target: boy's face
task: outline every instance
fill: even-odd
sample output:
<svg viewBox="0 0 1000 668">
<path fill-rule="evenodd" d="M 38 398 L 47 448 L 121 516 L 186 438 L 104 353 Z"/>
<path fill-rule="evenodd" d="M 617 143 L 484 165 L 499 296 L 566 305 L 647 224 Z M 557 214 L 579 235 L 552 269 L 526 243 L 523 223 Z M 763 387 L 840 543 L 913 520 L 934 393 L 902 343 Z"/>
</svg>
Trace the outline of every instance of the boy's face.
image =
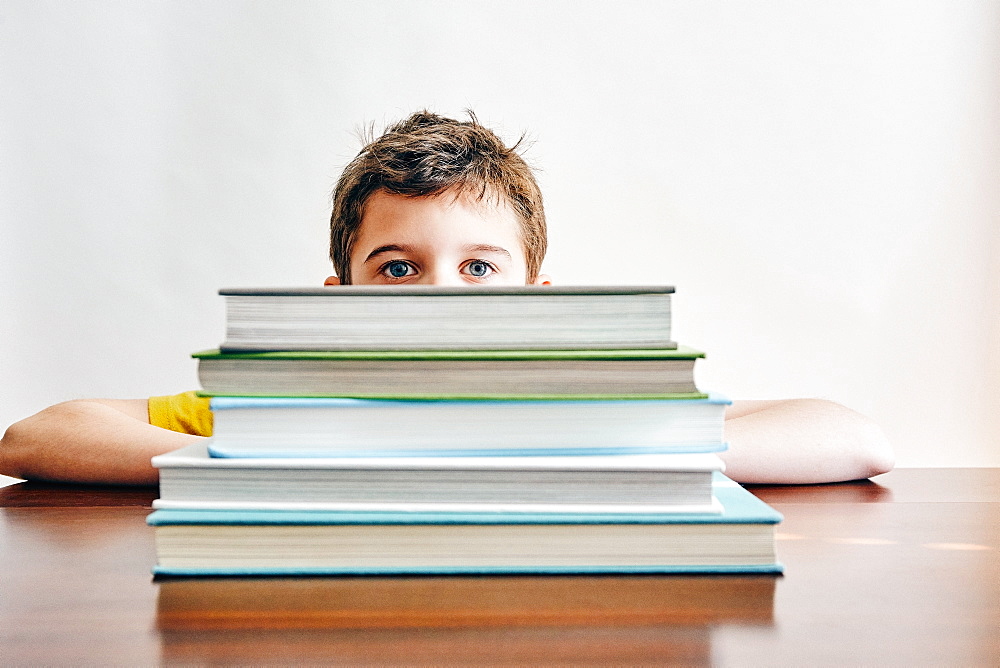
<svg viewBox="0 0 1000 668">
<path fill-rule="evenodd" d="M 456 196 L 452 191 L 429 197 L 410 197 L 378 191 L 368 199 L 351 254 L 350 265 L 352 283 L 358 285 L 378 285 L 415 284 L 453 286 L 470 285 L 524 285 L 527 281 L 527 269 L 517 216 L 508 208 L 487 200 L 477 201 L 463 194 Z M 548 284 L 548 277 L 541 275 L 533 283 Z M 327 285 L 340 284 L 336 276 L 326 280 Z"/>
</svg>

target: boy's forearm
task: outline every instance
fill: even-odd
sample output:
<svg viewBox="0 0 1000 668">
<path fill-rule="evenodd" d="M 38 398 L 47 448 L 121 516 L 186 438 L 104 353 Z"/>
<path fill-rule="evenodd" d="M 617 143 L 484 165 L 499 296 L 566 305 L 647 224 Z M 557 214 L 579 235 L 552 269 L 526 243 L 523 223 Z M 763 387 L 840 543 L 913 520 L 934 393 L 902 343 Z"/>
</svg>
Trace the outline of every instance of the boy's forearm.
<svg viewBox="0 0 1000 668">
<path fill-rule="evenodd" d="M 783 401 L 735 402 L 727 413 L 726 436 L 731 448 L 723 456 L 727 466 L 727 475 L 740 482 L 751 483 L 802 484 L 836 482 L 867 478 L 891 470 L 895 461 L 892 449 L 880 428 L 871 420 L 841 405 L 827 401 L 811 399 L 797 399 Z"/>
<path fill-rule="evenodd" d="M 149 463 L 150 457 L 185 446 L 200 437 L 170 431 L 153 426 L 142 420 L 137 411 L 121 410 L 99 400 L 79 400 L 56 405 L 10 426 L 0 441 L 0 473 L 27 479 L 70 482 L 150 485 L 158 483 L 158 471 Z"/>
<path fill-rule="evenodd" d="M 838 404 L 817 400 L 790 400 L 786 401 L 737 402 L 727 411 L 726 436 L 731 449 L 723 455 L 729 476 L 743 483 L 821 483 L 866 478 L 892 469 L 893 453 L 881 430 L 872 421 Z M 11 426 L 0 441 L 0 473 L 28 479 L 92 483 L 135 484 L 157 484 L 159 472 L 148 463 L 151 457 L 188 445 L 201 437 L 169 431 L 149 424 L 142 402 L 119 402 L 96 400 L 82 400 L 58 404 Z"/>
</svg>

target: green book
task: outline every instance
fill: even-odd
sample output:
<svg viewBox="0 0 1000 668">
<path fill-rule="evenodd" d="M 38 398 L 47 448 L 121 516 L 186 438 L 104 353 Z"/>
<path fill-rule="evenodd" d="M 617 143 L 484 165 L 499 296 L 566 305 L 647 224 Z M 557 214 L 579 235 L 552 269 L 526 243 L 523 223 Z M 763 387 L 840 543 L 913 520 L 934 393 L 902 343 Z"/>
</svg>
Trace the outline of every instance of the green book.
<svg viewBox="0 0 1000 668">
<path fill-rule="evenodd" d="M 705 356 L 702 352 L 683 346 L 672 349 L 605 350 L 509 350 L 292 352 L 230 353 L 211 350 L 195 353 L 202 393 L 209 396 L 345 397 L 364 398 L 600 398 L 705 398 L 695 385 L 694 370 L 696 360 Z"/>
</svg>

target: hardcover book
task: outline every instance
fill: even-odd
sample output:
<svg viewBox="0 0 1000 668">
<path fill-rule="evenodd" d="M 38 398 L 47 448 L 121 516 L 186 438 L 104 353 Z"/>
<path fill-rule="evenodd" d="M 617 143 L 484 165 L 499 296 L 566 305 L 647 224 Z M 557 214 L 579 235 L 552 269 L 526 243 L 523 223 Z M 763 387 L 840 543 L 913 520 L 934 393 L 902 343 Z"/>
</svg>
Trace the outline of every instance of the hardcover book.
<svg viewBox="0 0 1000 668">
<path fill-rule="evenodd" d="M 337 398 L 266 398 L 214 397 L 211 401 L 215 428 L 208 451 L 216 457 L 438 456 L 472 456 L 641 454 L 675 452 L 716 452 L 724 450 L 723 431 L 725 408 L 730 402 L 722 396 L 710 396 L 704 399 L 673 399 L 489 400 L 380 400 Z"/>
<path fill-rule="evenodd" d="M 155 510 L 147 519 L 154 529 L 158 561 L 153 573 L 162 575 L 454 574 L 497 573 L 682 573 L 781 572 L 775 550 L 775 526 L 782 516 L 734 482 L 720 476 L 713 490 L 724 509 L 720 514 L 558 513 L 444 513 Z"/>
<path fill-rule="evenodd" d="M 332 396 L 366 398 L 386 397 L 435 398 L 481 398 L 519 395 L 525 398 L 577 397 L 603 395 L 639 398 L 683 394 L 691 398 L 702 397 L 694 382 L 694 365 L 705 354 L 685 346 L 674 349 L 630 350 L 417 351 L 379 351 L 223 353 L 217 349 L 195 353 L 202 394 L 240 396 Z"/>
<path fill-rule="evenodd" d="M 338 286 L 322 288 L 274 289 L 221 289 L 226 305 L 226 336 L 221 348 L 223 352 L 272 351 L 381 350 L 624 349 L 675 348 L 671 337 L 671 286 L 644 286 L 634 287 L 470 286 L 454 288 L 435 286 Z"/>
<path fill-rule="evenodd" d="M 716 454 L 627 455 L 582 457 L 482 457 L 274 458 L 211 458 L 202 442 L 151 459 L 159 470 L 160 494 L 153 508 L 330 510 L 467 511 L 496 512 L 564 512 L 703 513 L 719 511 L 712 497 L 712 474 L 724 467 Z"/>
</svg>

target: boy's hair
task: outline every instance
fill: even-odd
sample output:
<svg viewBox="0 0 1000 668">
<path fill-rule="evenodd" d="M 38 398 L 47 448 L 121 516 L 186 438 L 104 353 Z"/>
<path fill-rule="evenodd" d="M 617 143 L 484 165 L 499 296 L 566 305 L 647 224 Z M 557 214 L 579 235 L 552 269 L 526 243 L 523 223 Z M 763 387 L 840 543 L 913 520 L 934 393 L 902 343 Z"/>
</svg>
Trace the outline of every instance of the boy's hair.
<svg viewBox="0 0 1000 668">
<path fill-rule="evenodd" d="M 360 152 L 345 168 L 335 188 L 330 227 L 330 257 L 342 284 L 351 284 L 350 256 L 369 198 L 379 191 L 412 197 L 435 196 L 450 191 L 470 195 L 478 201 L 496 198 L 496 204 L 509 206 L 519 218 L 521 240 L 527 263 L 527 279 L 530 283 L 538 276 L 547 246 L 546 226 L 541 192 L 529 167 L 517 151 L 520 141 L 509 148 L 490 130 L 479 123 L 470 109 L 470 120 L 462 122 L 425 111 L 418 112 L 388 128 L 382 136 L 367 142 Z"/>
</svg>

